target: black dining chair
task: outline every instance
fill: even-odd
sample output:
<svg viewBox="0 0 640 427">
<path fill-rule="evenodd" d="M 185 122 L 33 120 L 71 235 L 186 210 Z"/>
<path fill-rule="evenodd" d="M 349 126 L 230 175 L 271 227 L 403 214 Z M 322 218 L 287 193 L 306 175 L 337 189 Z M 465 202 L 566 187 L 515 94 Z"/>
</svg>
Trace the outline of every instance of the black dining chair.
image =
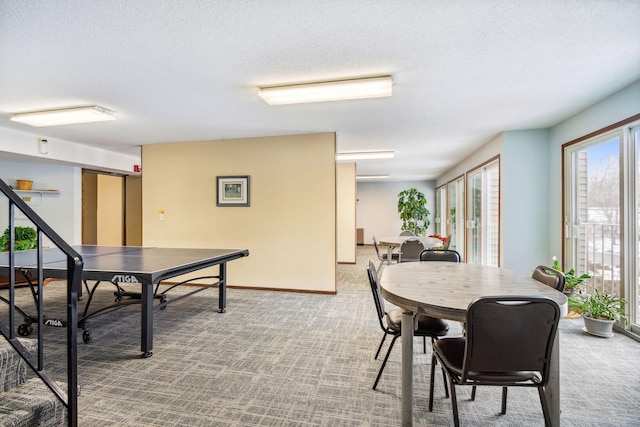
<svg viewBox="0 0 640 427">
<path fill-rule="evenodd" d="M 376 271 L 380 271 L 379 270 L 383 264 L 387 262 L 388 258 L 388 253 L 386 252 L 381 252 L 378 245 L 377 241 L 374 235 L 372 235 L 372 238 L 377 257 L 378 257 L 379 263 L 378 267 L 377 267 Z M 392 257 L 391 261 L 399 262 L 400 254 L 396 253 L 392 253 Z"/>
<path fill-rule="evenodd" d="M 402 310 L 398 308 L 386 311 L 383 297 L 382 297 L 376 271 L 374 264 L 370 260 L 367 270 L 370 285 L 372 292 L 380 326 L 384 333 L 375 355 L 374 359 L 377 359 L 387 336 L 391 335 L 393 338 L 377 375 L 373 388 L 375 390 L 383 372 L 396 340 L 401 336 Z M 444 336 L 448 333 L 449 327 L 446 321 L 428 316 L 419 314 L 415 316 L 414 331 L 414 336 L 419 336 L 423 337 L 423 352 L 426 353 L 426 337 L 430 337 L 432 343 L 440 337 Z M 444 384 L 446 396 L 449 396 L 448 388 L 446 378 L 444 378 Z M 432 364 L 438 363 L 432 353 Z"/>
<path fill-rule="evenodd" d="M 434 353 L 446 372 L 451 390 L 451 400 L 455 427 L 459 425 L 459 420 L 455 387 L 460 385 L 483 386 L 502 386 L 502 404 L 501 413 L 506 415 L 507 393 L 508 387 L 536 387 L 538 391 L 546 426 L 550 424 L 550 416 L 544 390 L 549 380 L 551 354 L 560 316 L 560 310 L 555 301 L 545 297 L 517 296 L 479 297 L 468 306 L 466 319 L 467 333 L 464 338 L 444 338 L 433 343 Z M 430 387 L 429 411 L 433 410 L 433 387 Z"/>
<path fill-rule="evenodd" d="M 565 287 L 566 281 L 564 274 L 550 267 L 539 265 L 534 270 L 531 277 L 536 280 L 549 286 L 563 293 Z"/>
<path fill-rule="evenodd" d="M 420 261 L 438 261 L 457 262 L 461 262 L 461 256 L 457 251 L 453 250 L 441 250 L 425 249 L 420 255 Z"/>
<path fill-rule="evenodd" d="M 415 236 L 415 233 L 412 231 L 406 230 L 404 230 L 400 232 L 399 236 Z"/>
<path fill-rule="evenodd" d="M 420 261 L 420 255 L 425 249 L 423 242 L 419 239 L 410 237 L 401 243 L 400 249 L 400 253 L 399 262 L 415 262 Z"/>
</svg>

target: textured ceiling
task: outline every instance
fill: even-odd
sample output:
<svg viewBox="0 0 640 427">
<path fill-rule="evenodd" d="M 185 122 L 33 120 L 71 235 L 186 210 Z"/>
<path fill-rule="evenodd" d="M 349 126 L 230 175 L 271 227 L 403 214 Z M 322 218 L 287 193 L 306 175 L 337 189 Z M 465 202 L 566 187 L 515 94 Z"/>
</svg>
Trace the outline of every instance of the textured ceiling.
<svg viewBox="0 0 640 427">
<path fill-rule="evenodd" d="M 226 0 L 72 1 L 0 0 L 0 126 L 131 154 L 140 152 L 138 146 L 157 143 L 337 131 L 338 151 L 396 150 L 395 159 L 358 161 L 358 174 L 389 173 L 394 180 L 428 179 L 436 177 L 503 130 L 545 128 L 568 117 L 640 78 L 640 1 L 593 0 L 411 0 L 385 1 L 363 0 Z M 389 98 L 271 107 L 256 95 L 260 85 L 392 74 L 395 94 Z M 96 104 L 116 112 L 117 121 L 37 129 L 8 121 L 11 114 L 25 111 Z"/>
</svg>

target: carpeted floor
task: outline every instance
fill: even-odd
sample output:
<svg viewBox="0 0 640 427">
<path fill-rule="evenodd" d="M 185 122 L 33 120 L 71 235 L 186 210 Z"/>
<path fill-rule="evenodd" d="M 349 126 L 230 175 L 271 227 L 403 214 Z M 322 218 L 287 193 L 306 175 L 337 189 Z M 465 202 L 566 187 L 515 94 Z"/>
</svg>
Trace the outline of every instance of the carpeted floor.
<svg viewBox="0 0 640 427">
<path fill-rule="evenodd" d="M 400 345 L 398 341 L 377 390 L 371 388 L 380 364 L 373 356 L 382 334 L 378 324 L 365 270 L 366 263 L 376 258 L 372 247 L 359 247 L 357 265 L 340 265 L 338 269 L 339 286 L 337 295 L 325 295 L 229 289 L 226 314 L 217 313 L 217 290 L 209 290 L 168 306 L 166 310 L 155 312 L 154 356 L 147 359 L 139 359 L 139 306 L 133 306 L 90 320 L 93 342 L 88 344 L 79 343 L 80 426 L 399 426 L 401 417 L 400 386 Z M 640 426 L 640 343 L 619 334 L 609 339 L 593 337 L 582 332 L 582 320 L 562 319 L 561 324 L 561 418 L 563 426 Z M 534 389 L 510 389 L 507 415 L 500 415 L 500 389 L 481 388 L 474 403 L 469 400 L 470 389 L 459 389 L 459 404 L 461 425 L 540 426 L 544 424 L 537 394 Z M 430 354 L 421 354 L 421 345 L 415 345 L 414 426 L 448 426 L 453 424 L 450 401 L 445 399 L 441 373 L 437 370 L 434 412 L 427 412 Z M 46 328 L 48 367 L 64 380 L 64 349 L 60 344 L 65 329 Z M 52 284 L 46 286 L 46 301 L 64 301 L 62 287 Z M 113 288 L 106 286 L 98 298 L 113 300 Z M 29 295 L 21 289 L 21 295 L 28 307 Z M 460 333 L 459 325 L 451 323 L 453 333 Z"/>
</svg>

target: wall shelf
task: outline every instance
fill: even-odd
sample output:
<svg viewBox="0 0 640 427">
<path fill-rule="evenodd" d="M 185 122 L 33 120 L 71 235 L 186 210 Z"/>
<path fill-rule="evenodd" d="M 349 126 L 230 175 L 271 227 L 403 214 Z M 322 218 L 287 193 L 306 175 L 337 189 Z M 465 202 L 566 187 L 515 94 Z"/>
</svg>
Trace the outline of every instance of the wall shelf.
<svg viewBox="0 0 640 427">
<path fill-rule="evenodd" d="M 14 192 L 19 193 L 31 193 L 50 194 L 60 194 L 59 190 L 52 189 L 46 190 L 20 190 L 14 189 Z"/>
</svg>

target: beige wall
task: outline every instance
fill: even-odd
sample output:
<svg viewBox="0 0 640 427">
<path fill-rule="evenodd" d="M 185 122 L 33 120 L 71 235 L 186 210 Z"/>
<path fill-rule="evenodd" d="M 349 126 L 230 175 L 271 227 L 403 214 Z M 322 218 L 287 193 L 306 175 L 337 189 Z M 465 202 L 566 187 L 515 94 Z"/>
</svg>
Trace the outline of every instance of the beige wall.
<svg viewBox="0 0 640 427">
<path fill-rule="evenodd" d="M 356 263 L 356 163 L 337 163 L 337 170 L 337 258 L 339 263 Z"/>
<path fill-rule="evenodd" d="M 129 246 L 142 246 L 142 181 L 141 177 L 135 176 L 125 176 L 125 244 Z"/>
<path fill-rule="evenodd" d="M 124 244 L 124 208 L 123 177 L 98 174 L 97 177 L 97 245 L 114 245 L 118 246 Z"/>
<path fill-rule="evenodd" d="M 143 174 L 143 244 L 147 246 L 237 248 L 250 250 L 250 257 L 230 262 L 228 270 L 228 285 L 239 286 L 331 292 L 336 291 L 336 186 L 335 133 L 163 144 L 144 146 L 142 150 Z M 250 207 L 216 207 L 216 176 L 235 176 L 250 175 Z M 164 210 L 164 221 L 159 219 L 158 210 Z"/>
</svg>

